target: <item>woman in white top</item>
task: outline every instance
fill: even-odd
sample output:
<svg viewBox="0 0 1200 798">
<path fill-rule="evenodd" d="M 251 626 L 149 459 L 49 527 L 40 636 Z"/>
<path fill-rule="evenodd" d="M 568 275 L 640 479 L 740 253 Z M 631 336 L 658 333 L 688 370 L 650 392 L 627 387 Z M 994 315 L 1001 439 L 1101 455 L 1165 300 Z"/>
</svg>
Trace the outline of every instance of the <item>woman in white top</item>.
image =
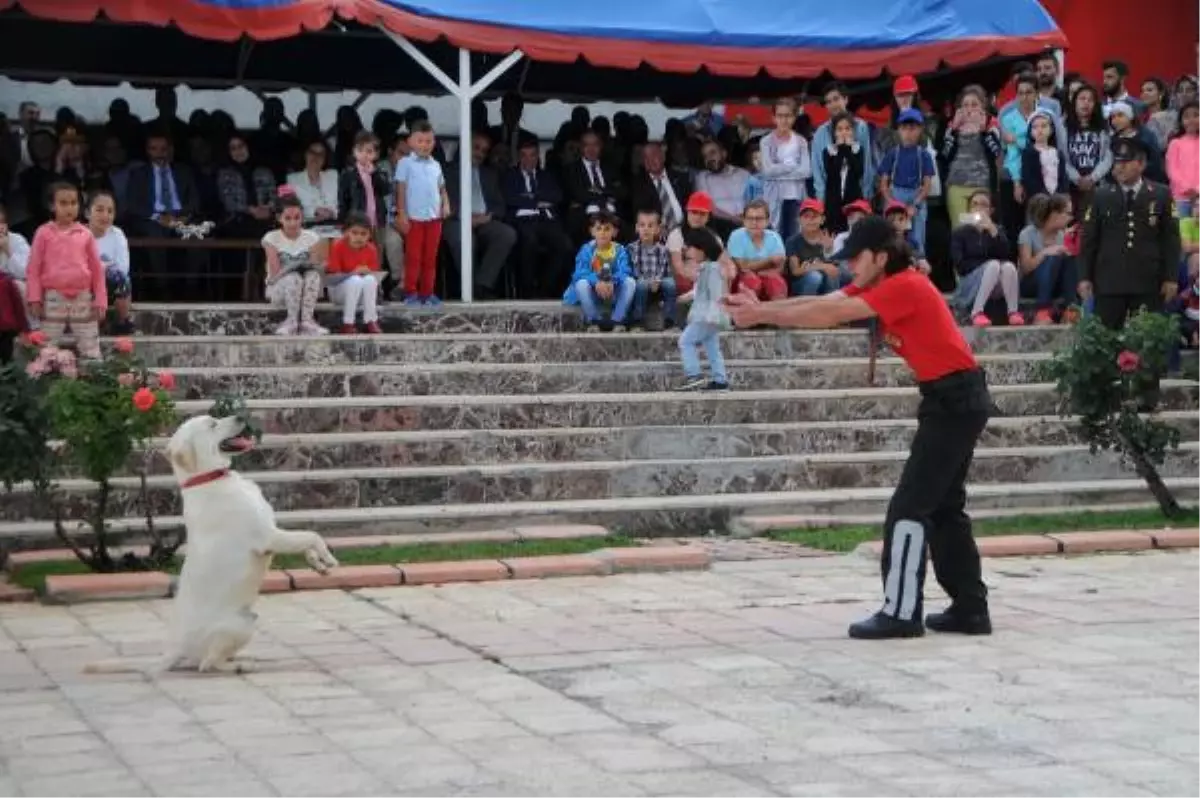
<svg viewBox="0 0 1200 798">
<path fill-rule="evenodd" d="M 812 169 L 808 141 L 792 129 L 798 114 L 796 101 L 791 98 L 782 98 L 776 101 L 774 109 L 776 128 L 772 133 L 763 136 L 760 141 L 761 173 L 764 195 L 770 209 L 771 226 L 785 241 L 798 232 L 798 214 L 800 202 L 806 198 L 805 181 L 812 175 Z"/>
<path fill-rule="evenodd" d="M 324 142 L 318 140 L 308 144 L 305 153 L 305 170 L 298 172 L 290 173 L 287 178 L 287 185 L 291 186 L 302 207 L 305 222 L 318 224 L 331 223 L 337 218 L 338 182 L 338 174 L 336 170 L 327 168 L 328 158 L 328 150 Z"/>
<path fill-rule="evenodd" d="M 115 201 L 111 193 L 101 190 L 92 193 L 88 208 L 87 224 L 96 242 L 101 261 L 105 269 L 107 292 L 116 314 L 112 332 L 119 335 L 133 334 L 134 328 L 130 318 L 131 304 L 130 255 L 127 239 L 122 230 L 113 223 L 116 215 Z"/>
<path fill-rule="evenodd" d="M 281 190 L 277 220 L 280 227 L 267 233 L 262 240 L 267 265 L 266 284 L 266 296 L 272 303 L 285 309 L 287 314 L 285 321 L 275 330 L 277 335 L 325 335 L 328 331 L 316 323 L 314 316 L 315 307 L 320 294 L 327 253 L 327 241 L 313 231 L 303 228 L 303 212 L 299 199 L 285 186 Z"/>
</svg>

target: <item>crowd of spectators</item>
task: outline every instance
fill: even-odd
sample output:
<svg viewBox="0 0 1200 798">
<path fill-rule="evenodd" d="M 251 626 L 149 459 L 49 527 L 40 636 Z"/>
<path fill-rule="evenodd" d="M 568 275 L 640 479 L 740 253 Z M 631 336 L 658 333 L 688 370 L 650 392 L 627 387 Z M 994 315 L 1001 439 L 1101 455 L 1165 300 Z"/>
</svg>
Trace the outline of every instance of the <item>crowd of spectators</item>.
<svg viewBox="0 0 1200 798">
<path fill-rule="evenodd" d="M 1013 69 L 1014 99 L 1001 105 L 982 86 L 964 85 L 953 103 L 931 108 L 912 75 L 895 80 L 889 125 L 873 125 L 855 114 L 850 89 L 833 81 L 818 96 L 829 118 L 814 129 L 794 97 L 774 102 L 774 129 L 758 134 L 741 118 L 726 121 L 708 102 L 652 133 L 642 117 L 624 112 L 594 118 L 580 105 L 560 127 L 547 153 L 522 123 L 524 104 L 519 94 L 506 95 L 494 126 L 482 101 L 472 107 L 472 148 L 449 162 L 435 139 L 430 156 L 440 167 L 448 208 L 439 207 L 436 248 L 443 292 L 457 282 L 461 224 L 472 227 L 476 297 L 551 298 L 570 287 L 599 215 L 611 222 L 614 246 L 632 245 L 631 274 L 645 278 L 624 304 L 631 315 L 645 305 L 648 285 L 658 294 L 687 292 L 681 268 L 684 232 L 703 225 L 718 235 L 738 269 L 737 287 L 768 299 L 833 291 L 848 279 L 843 265 L 827 260 L 850 224 L 865 213 L 885 213 L 905 232 L 921 266 L 946 290 L 958 290 L 965 314 L 983 322 L 983 308 L 968 288 L 987 286 L 983 299 L 1003 298 L 1013 324 L 1018 320 L 1013 287 L 1037 301 L 1036 322 L 1053 321 L 1055 309 L 1071 298 L 1061 261 L 1072 257 L 1059 240 L 1111 171 L 1114 140 L 1133 137 L 1147 153 L 1146 178 L 1169 184 L 1182 216 L 1194 212 L 1198 181 L 1196 77 L 1184 76 L 1171 85 L 1152 77 L 1132 97 L 1121 62 L 1106 62 L 1098 88 L 1073 73 L 1062 77 L 1052 52 Z M 156 91 L 157 117 L 143 122 L 118 98 L 103 124 L 89 124 L 65 107 L 47 125 L 35 103 L 25 103 L 0 144 L 0 181 L 5 227 L 28 238 L 50 216 L 49 187 L 63 182 L 78 187 L 86 199 L 102 190 L 112 197 L 116 225 L 142 244 L 133 255 L 134 295 L 161 300 L 239 299 L 246 265 L 244 256 L 146 245 L 147 240 L 178 238 L 195 222 L 212 222 L 215 237 L 255 243 L 279 226 L 280 186 L 293 199 L 303 227 L 321 239 L 336 238 L 352 213 L 364 215 L 379 256 L 382 299 L 432 297 L 433 287 L 413 284 L 404 261 L 412 243 L 397 215 L 395 184 L 416 130 L 428 130 L 428 116 L 421 107 L 377 112 L 368 129 L 351 106 L 339 108 L 333 128 L 324 132 L 314 111 L 289 121 L 278 98 L 265 99 L 257 131 L 239 131 L 226 112 L 197 110 L 183 121 L 173 89 Z M 459 197 L 458 157 L 471 160 L 472 195 Z M 647 231 L 652 225 L 666 255 L 649 252 Z M 0 246 L 0 260 L 14 261 L 8 242 Z"/>
</svg>

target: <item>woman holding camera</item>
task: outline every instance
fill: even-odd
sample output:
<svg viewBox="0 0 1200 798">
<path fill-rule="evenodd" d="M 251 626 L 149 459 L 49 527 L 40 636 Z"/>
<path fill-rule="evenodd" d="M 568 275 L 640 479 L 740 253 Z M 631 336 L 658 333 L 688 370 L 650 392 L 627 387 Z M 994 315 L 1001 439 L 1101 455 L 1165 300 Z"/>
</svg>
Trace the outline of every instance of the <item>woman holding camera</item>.
<svg viewBox="0 0 1200 798">
<path fill-rule="evenodd" d="M 991 322 L 985 311 L 987 303 L 993 298 L 1003 296 L 1006 305 L 1008 324 L 1012 326 L 1024 325 L 1025 321 L 1019 310 L 1019 272 L 1012 258 L 1012 248 L 1003 229 L 998 228 L 992 219 L 992 205 L 989 191 L 980 189 L 971 194 L 968 199 L 968 210 L 951 236 L 951 263 L 958 277 L 958 283 L 953 302 L 962 311 L 968 311 L 974 327 L 987 327 Z"/>
</svg>

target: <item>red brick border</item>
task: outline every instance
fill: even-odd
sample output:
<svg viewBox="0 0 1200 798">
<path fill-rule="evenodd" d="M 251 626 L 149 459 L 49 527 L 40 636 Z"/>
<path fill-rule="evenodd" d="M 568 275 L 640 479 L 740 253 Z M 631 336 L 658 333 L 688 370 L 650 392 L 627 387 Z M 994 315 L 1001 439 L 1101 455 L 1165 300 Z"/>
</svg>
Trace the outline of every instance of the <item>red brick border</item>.
<svg viewBox="0 0 1200 798">
<path fill-rule="evenodd" d="M 982 557 L 1020 557 L 1065 554 L 1069 555 L 1106 552 L 1129 552 L 1155 549 L 1200 548 L 1200 530 L 1120 530 L 1050 533 L 1041 535 L 986 536 L 976 539 Z M 882 550 L 882 542 L 877 540 L 863 543 L 855 551 L 877 557 Z"/>
</svg>

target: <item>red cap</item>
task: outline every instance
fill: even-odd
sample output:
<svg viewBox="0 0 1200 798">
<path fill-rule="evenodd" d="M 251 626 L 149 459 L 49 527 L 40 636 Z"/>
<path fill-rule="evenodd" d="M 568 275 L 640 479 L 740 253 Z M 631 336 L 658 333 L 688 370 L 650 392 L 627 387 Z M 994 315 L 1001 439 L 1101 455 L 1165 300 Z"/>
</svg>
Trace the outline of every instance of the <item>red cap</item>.
<svg viewBox="0 0 1200 798">
<path fill-rule="evenodd" d="M 708 193 L 701 191 L 696 191 L 688 198 L 686 206 L 686 211 L 700 211 L 710 213 L 714 210 L 714 203 L 712 198 Z"/>
<path fill-rule="evenodd" d="M 908 210 L 908 206 L 904 203 L 894 199 L 888 202 L 884 210 L 884 215 L 890 214 L 894 212 L 904 212 L 907 216 Z"/>
<path fill-rule="evenodd" d="M 844 206 L 842 210 L 844 215 L 848 215 L 856 212 L 871 215 L 873 211 L 869 202 L 864 199 L 858 199 Z"/>
<path fill-rule="evenodd" d="M 911 75 L 906 75 L 898 78 L 894 83 L 893 90 L 893 94 L 916 94 L 919 90 L 918 83 L 915 77 Z"/>
<path fill-rule="evenodd" d="M 810 198 L 804 200 L 799 207 L 799 214 L 802 215 L 807 212 L 814 212 L 821 215 L 825 214 L 825 207 L 823 202 L 817 199 Z"/>
</svg>

